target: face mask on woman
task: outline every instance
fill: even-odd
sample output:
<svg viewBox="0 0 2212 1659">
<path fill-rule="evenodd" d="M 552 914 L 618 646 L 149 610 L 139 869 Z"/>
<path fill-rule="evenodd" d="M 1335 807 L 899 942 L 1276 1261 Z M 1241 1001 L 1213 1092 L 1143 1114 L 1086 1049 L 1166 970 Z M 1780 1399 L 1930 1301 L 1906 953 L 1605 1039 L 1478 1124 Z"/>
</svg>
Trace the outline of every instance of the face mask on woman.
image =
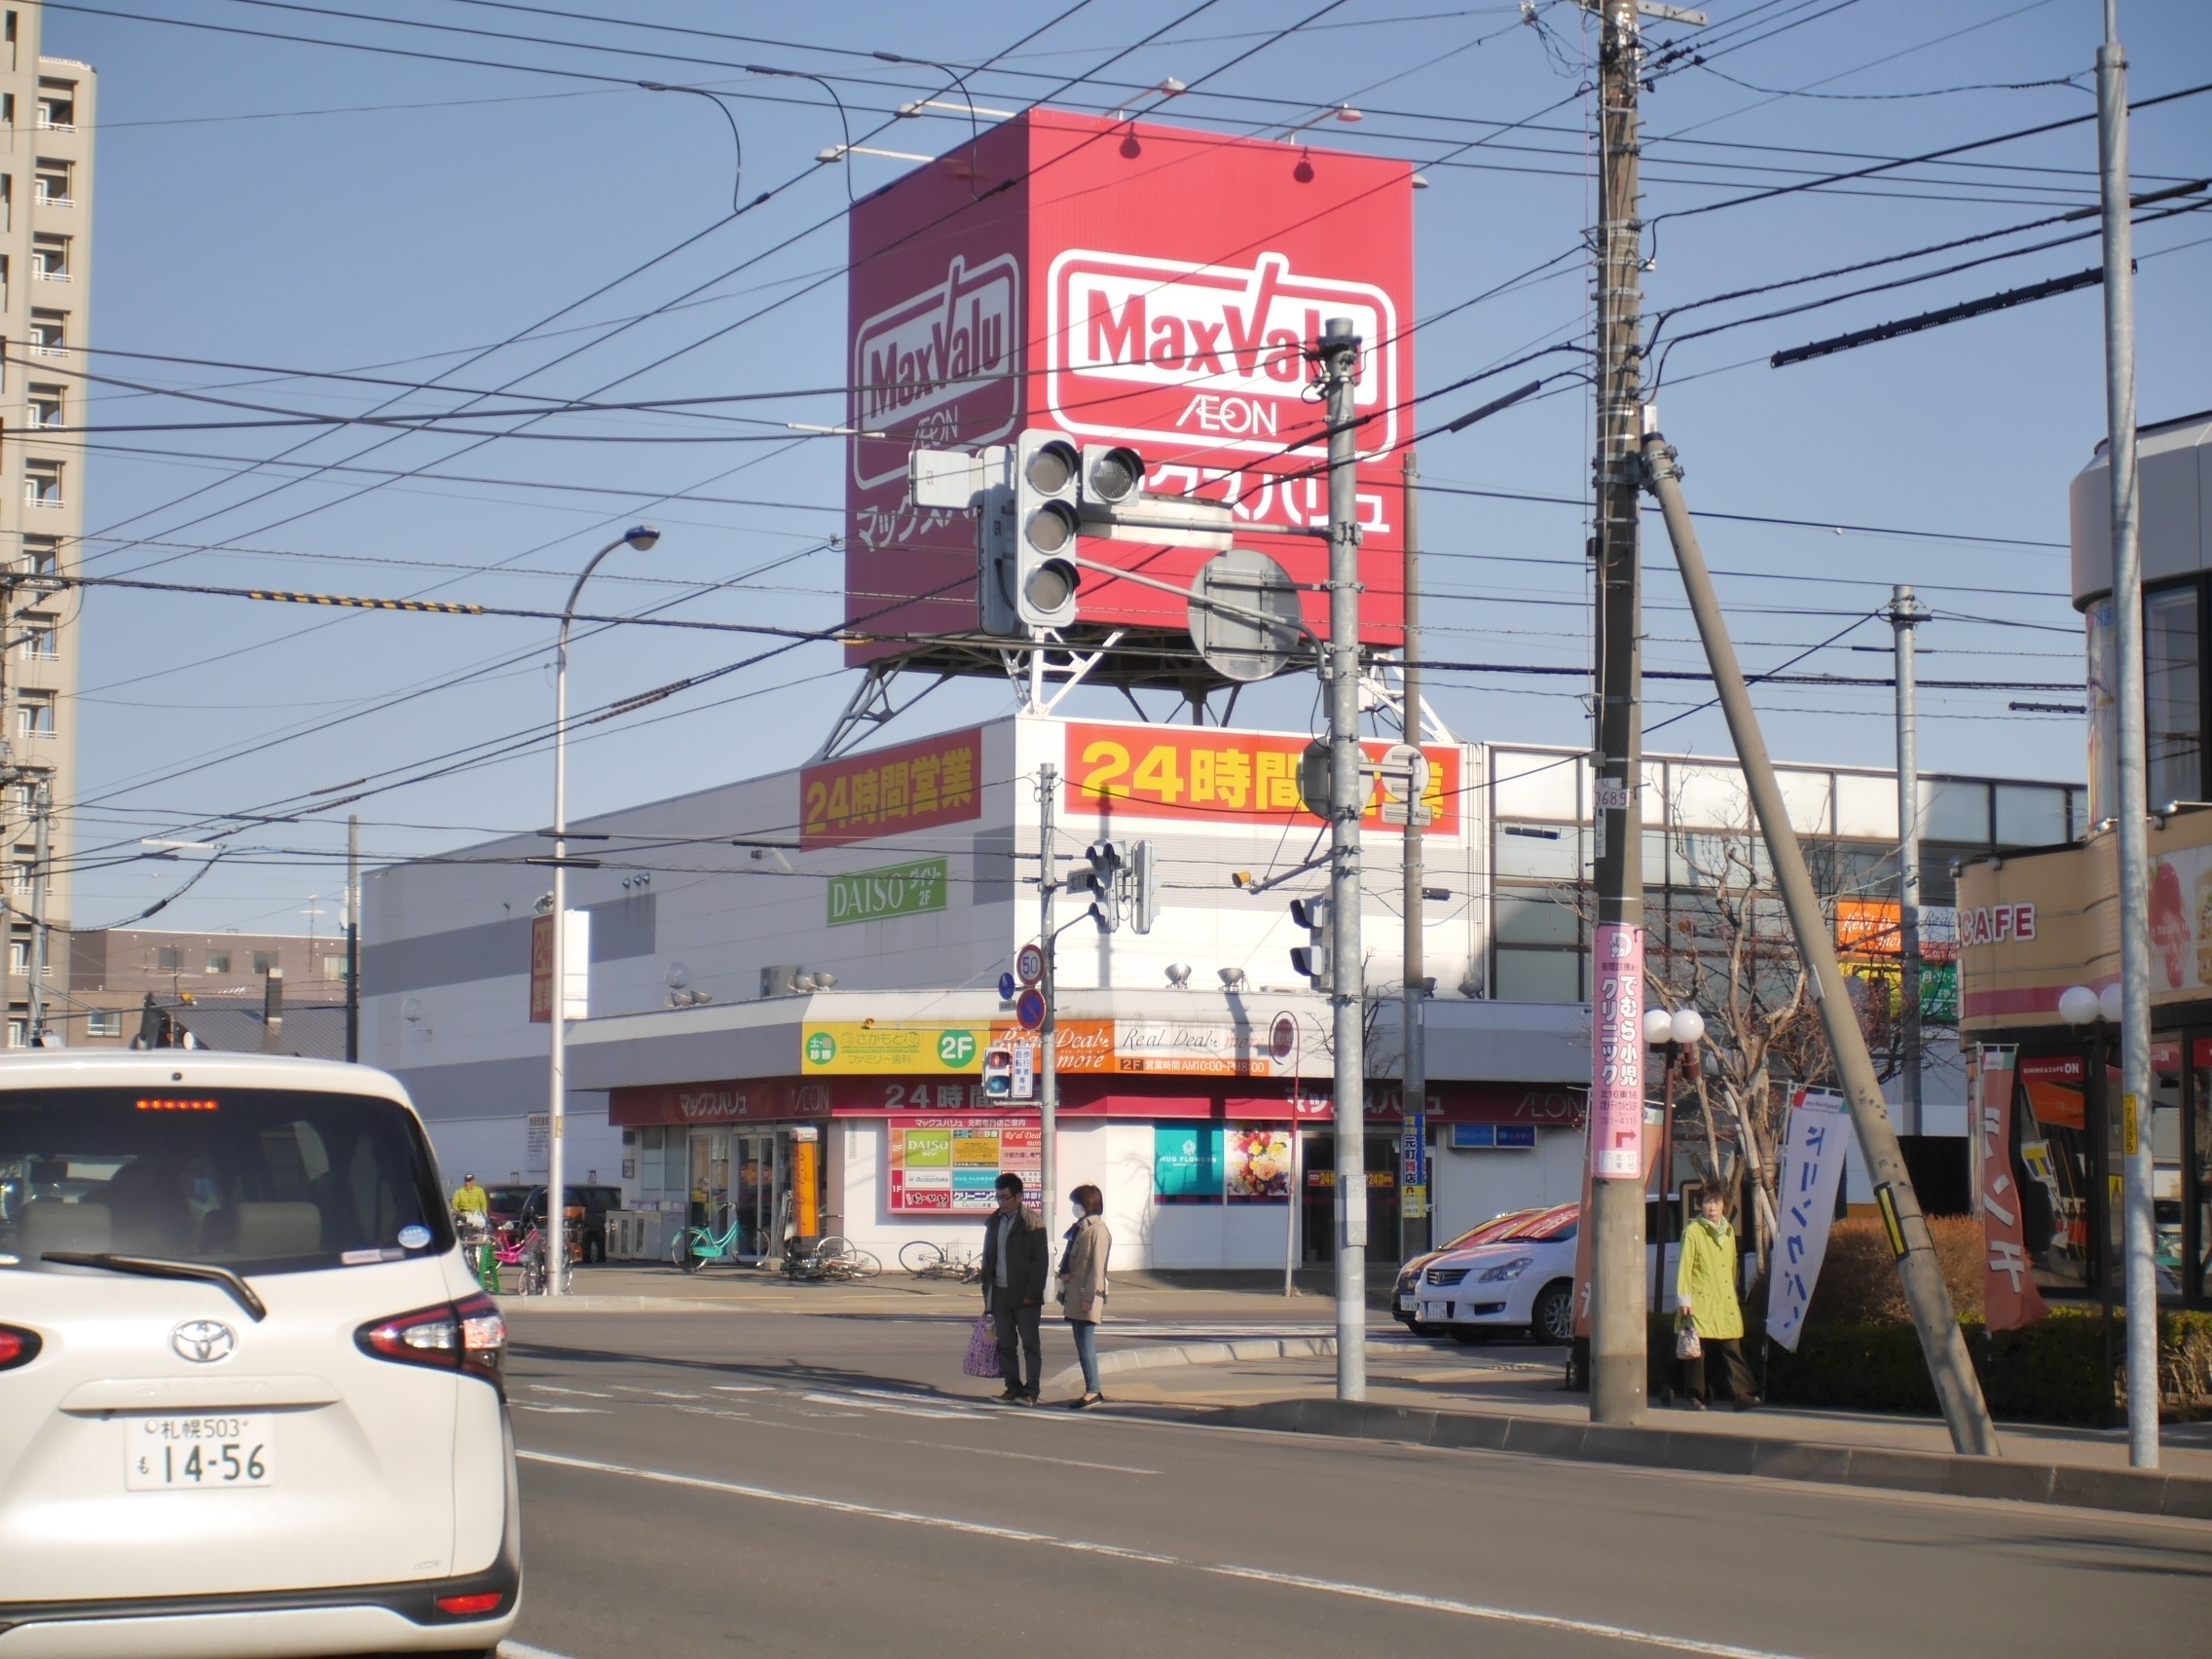
<svg viewBox="0 0 2212 1659">
<path fill-rule="evenodd" d="M 1082 1202 L 1071 1200 L 1071 1212 L 1079 1222 L 1087 1216 L 1088 1212 Z"/>
</svg>

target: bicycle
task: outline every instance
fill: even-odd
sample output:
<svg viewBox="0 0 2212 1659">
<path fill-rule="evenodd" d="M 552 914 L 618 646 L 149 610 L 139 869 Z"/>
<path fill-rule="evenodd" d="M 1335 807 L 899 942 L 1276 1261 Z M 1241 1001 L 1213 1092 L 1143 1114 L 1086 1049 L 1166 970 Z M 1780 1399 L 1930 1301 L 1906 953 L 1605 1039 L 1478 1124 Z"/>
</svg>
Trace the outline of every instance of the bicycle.
<svg viewBox="0 0 2212 1659">
<path fill-rule="evenodd" d="M 949 1279 L 964 1283 L 974 1282 L 980 1274 L 980 1260 L 970 1252 L 951 1249 L 928 1239 L 916 1239 L 903 1246 L 899 1253 L 899 1264 L 916 1279 Z"/>
<path fill-rule="evenodd" d="M 502 1293 L 496 1235 L 481 1211 L 459 1211 L 454 1213 L 457 1236 L 470 1272 L 485 1292 L 496 1296 Z"/>
<path fill-rule="evenodd" d="M 709 1260 L 737 1260 L 742 1250 L 742 1238 L 746 1230 L 741 1219 L 733 1217 L 726 1232 L 719 1233 L 707 1226 L 694 1226 L 682 1230 L 671 1244 L 672 1263 L 687 1273 L 698 1273 Z"/>
<path fill-rule="evenodd" d="M 872 1253 L 857 1247 L 840 1235 L 828 1235 L 818 1240 L 810 1251 L 787 1253 L 784 1263 L 785 1275 L 795 1280 L 860 1282 L 872 1278 L 881 1272 L 882 1263 Z"/>
</svg>

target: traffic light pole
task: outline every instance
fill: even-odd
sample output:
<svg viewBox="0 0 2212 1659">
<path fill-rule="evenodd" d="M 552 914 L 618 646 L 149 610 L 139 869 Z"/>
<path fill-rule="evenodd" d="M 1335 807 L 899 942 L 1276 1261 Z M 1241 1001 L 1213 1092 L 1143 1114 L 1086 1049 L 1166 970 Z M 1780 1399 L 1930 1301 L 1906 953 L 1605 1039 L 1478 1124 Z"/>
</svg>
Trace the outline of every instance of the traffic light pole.
<svg viewBox="0 0 2212 1659">
<path fill-rule="evenodd" d="M 1918 602 L 1910 585 L 1896 584 L 1888 613 L 1894 632 L 1899 854 L 1899 860 L 1901 1063 L 1901 1116 L 1909 1133 L 1924 1134 L 1922 1082 L 1924 1035 L 1921 1007 L 1919 816 L 1915 668 L 1915 627 L 1932 613 Z"/>
<path fill-rule="evenodd" d="M 1366 1259 L 1368 1239 L 1364 1147 L 1364 968 L 1361 939 L 1360 826 L 1364 780 L 1358 742 L 1359 543 L 1355 468 L 1357 444 L 1353 388 L 1361 344 L 1349 317 L 1327 318 L 1318 350 L 1329 434 L 1330 632 L 1325 659 L 1330 765 L 1331 876 L 1330 999 L 1333 1016 L 1337 1236 L 1336 1258 L 1337 1398 L 1361 1401 L 1366 1395 Z"/>
<path fill-rule="evenodd" d="M 1056 1120 L 1059 1093 L 1056 1060 L 1056 940 L 1053 910 L 1058 882 L 1054 825 L 1058 772 L 1049 761 L 1041 766 L 1039 777 L 1040 944 L 1043 957 L 1041 987 L 1046 1012 L 1040 1028 L 1039 1088 L 1041 1140 L 1039 1214 L 1050 1225 L 1057 1183 Z"/>
<path fill-rule="evenodd" d="M 1588 1115 L 1591 1204 L 1590 1418 L 1599 1424 L 1634 1423 L 1646 1408 L 1644 1195 L 1641 1149 L 1644 1043 L 1642 1028 L 1643 887 L 1641 785 L 1641 698 L 1640 440 L 1641 423 L 1639 76 L 1642 57 L 1635 0 L 1604 0 L 1600 55 L 1601 219 L 1598 236 L 1599 352 L 1596 534 L 1597 688 L 1593 808 L 1597 922 L 1590 954 L 1593 1085 Z"/>
</svg>

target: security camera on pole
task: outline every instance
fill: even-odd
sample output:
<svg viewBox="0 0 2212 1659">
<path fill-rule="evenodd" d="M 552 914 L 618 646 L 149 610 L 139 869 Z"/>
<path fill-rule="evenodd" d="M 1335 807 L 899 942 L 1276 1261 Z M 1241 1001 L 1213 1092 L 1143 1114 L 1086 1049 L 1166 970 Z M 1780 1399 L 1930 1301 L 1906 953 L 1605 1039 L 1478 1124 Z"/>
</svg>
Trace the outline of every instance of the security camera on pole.
<svg viewBox="0 0 2212 1659">
<path fill-rule="evenodd" d="M 1364 969 L 1360 930 L 1360 823 L 1366 781 L 1358 740 L 1359 542 L 1355 468 L 1357 442 L 1354 391 L 1362 343 L 1347 317 L 1327 318 L 1315 354 L 1326 404 L 1328 436 L 1330 628 L 1324 661 L 1329 748 L 1329 817 L 1332 830 L 1328 970 L 1335 1056 L 1337 1396 L 1349 1401 L 1366 1395 L 1366 1188 L 1364 1164 Z"/>
</svg>

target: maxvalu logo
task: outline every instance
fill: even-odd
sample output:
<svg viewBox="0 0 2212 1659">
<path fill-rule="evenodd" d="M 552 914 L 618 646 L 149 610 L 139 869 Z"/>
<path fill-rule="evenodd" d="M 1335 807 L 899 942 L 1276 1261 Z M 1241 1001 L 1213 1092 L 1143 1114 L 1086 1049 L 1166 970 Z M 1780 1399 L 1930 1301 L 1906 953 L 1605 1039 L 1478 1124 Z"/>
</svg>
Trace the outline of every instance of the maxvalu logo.
<svg viewBox="0 0 2212 1659">
<path fill-rule="evenodd" d="M 916 423 L 958 402 L 960 420 L 932 423 L 932 442 L 969 446 L 990 442 L 1012 430 L 1019 401 L 1014 378 L 1018 372 L 1019 265 L 1010 253 L 969 270 L 963 255 L 953 255 L 942 280 L 862 321 L 853 333 L 853 423 L 865 430 Z M 856 482 L 865 489 L 905 474 L 907 450 L 903 444 L 854 444 Z M 995 387 L 1002 394 L 968 402 L 969 394 Z"/>
<path fill-rule="evenodd" d="M 1318 442 L 1321 424 L 1305 391 L 1309 377 L 1304 354 L 1330 316 L 1348 316 L 1367 347 L 1355 399 L 1360 408 L 1382 412 L 1361 431 L 1362 454 L 1384 454 L 1396 443 L 1396 365 L 1401 355 L 1394 306 L 1384 291 L 1373 285 L 1294 273 L 1287 255 L 1263 251 L 1250 267 L 1204 266 L 1071 248 L 1053 260 L 1048 285 L 1048 399 L 1054 422 L 1073 434 L 1170 441 L 1180 450 L 1204 448 L 1271 455 L 1304 432 Z M 1132 396 L 1113 396 L 1106 384 L 1125 386 Z"/>
</svg>

